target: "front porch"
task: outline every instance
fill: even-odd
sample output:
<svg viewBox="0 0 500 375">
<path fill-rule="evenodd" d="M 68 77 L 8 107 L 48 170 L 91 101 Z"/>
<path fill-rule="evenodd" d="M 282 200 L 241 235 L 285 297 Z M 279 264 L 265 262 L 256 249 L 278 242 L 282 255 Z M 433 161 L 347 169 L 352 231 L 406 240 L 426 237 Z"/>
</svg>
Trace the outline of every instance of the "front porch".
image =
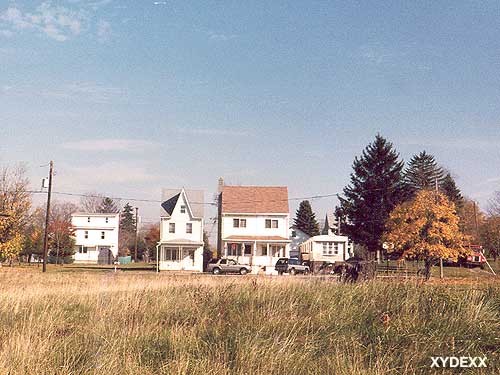
<svg viewBox="0 0 500 375">
<path fill-rule="evenodd" d="M 224 241 L 224 248 L 222 256 L 228 258 L 233 259 L 242 264 L 246 264 L 252 266 L 252 273 L 266 272 L 264 273 L 269 274 L 275 273 L 274 266 L 279 258 L 289 257 L 289 245 L 290 241 L 286 240 L 281 241 L 279 240 L 272 241 L 266 240 L 255 240 L 251 242 L 244 239 L 228 239 Z"/>
<path fill-rule="evenodd" d="M 161 244 L 159 258 L 159 270 L 184 271 L 192 271 L 203 272 L 203 244 L 191 244 L 181 243 L 177 244 L 171 243 L 167 244 Z"/>
</svg>

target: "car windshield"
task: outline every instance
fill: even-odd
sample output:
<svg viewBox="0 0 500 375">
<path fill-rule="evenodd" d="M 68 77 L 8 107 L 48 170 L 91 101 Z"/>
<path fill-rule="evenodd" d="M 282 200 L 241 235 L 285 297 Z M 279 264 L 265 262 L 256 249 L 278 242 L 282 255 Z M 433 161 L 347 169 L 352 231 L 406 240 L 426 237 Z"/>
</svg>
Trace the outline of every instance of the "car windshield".
<svg viewBox="0 0 500 375">
<path fill-rule="evenodd" d="M 209 262 L 210 264 L 214 264 L 218 262 L 219 259 L 215 258 L 213 260 L 212 258 Z"/>
<path fill-rule="evenodd" d="M 287 263 L 287 259 L 279 259 L 276 264 L 281 265 L 281 264 L 285 264 Z"/>
</svg>

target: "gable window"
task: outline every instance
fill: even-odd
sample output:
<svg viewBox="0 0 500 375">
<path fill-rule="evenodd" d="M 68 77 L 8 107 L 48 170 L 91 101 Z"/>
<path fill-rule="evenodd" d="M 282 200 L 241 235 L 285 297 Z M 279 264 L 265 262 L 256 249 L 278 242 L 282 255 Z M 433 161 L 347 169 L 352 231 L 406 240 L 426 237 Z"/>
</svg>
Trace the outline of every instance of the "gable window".
<svg viewBox="0 0 500 375">
<path fill-rule="evenodd" d="M 89 231 L 85 231 L 84 234 L 84 238 L 87 239 L 89 238 Z"/>
<path fill-rule="evenodd" d="M 186 213 L 186 206 L 185 205 L 181 205 L 180 212 L 182 213 Z"/>
<path fill-rule="evenodd" d="M 192 232 L 192 223 L 186 223 L 186 233 L 191 234 Z"/>
<path fill-rule="evenodd" d="M 246 226 L 246 219 L 239 219 L 235 218 L 234 220 L 233 218 L 233 227 L 236 228 L 245 228 Z"/>
<path fill-rule="evenodd" d="M 298 237 L 297 236 L 297 232 L 294 230 L 293 229 L 291 236 L 294 238 Z"/>
<path fill-rule="evenodd" d="M 89 216 L 87 219 L 88 224 L 89 223 L 91 222 L 91 218 Z"/>
<path fill-rule="evenodd" d="M 175 233 L 175 223 L 169 223 L 169 233 Z"/>
<path fill-rule="evenodd" d="M 101 239 L 105 239 L 105 233 L 103 230 L 101 233 Z"/>
</svg>

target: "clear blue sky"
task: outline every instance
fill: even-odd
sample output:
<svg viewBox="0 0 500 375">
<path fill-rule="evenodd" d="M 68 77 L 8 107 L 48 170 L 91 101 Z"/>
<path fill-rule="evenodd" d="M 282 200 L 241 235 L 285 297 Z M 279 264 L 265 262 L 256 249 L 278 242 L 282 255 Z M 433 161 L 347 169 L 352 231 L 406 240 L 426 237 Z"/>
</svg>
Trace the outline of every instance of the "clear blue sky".
<svg viewBox="0 0 500 375">
<path fill-rule="evenodd" d="M 388 1 L 380 2 L 288 1 L 126 1 L 110 0 L 0 1 L 0 164 L 25 161 L 36 188 L 46 171 L 38 166 L 52 159 L 56 164 L 55 190 L 78 192 L 96 191 L 112 195 L 159 199 L 161 187 L 204 188 L 207 200 L 211 199 L 220 175 L 233 184 L 288 185 L 292 198 L 340 191 L 348 181 L 353 159 L 378 132 L 390 139 L 405 160 L 424 149 L 433 154 L 442 165 L 451 170 L 464 193 L 484 205 L 493 192 L 500 189 L 500 1 Z M 333 199 L 312 202 L 320 217 L 337 202 Z M 147 218 L 154 219 L 159 209 L 153 205 L 139 205 Z"/>
</svg>

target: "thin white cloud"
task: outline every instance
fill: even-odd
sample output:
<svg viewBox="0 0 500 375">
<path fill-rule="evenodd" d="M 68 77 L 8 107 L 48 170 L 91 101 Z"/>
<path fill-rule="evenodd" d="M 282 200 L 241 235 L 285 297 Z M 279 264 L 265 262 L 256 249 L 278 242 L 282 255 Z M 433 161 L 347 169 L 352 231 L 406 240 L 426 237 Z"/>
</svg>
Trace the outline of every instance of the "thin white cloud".
<svg viewBox="0 0 500 375">
<path fill-rule="evenodd" d="M 203 136 L 210 135 L 215 136 L 213 135 L 226 136 L 248 136 L 249 134 L 248 132 L 240 130 L 227 129 L 215 128 L 189 128 L 186 127 L 182 128 L 177 128 L 173 130 L 179 133 L 186 134 Z"/>
<path fill-rule="evenodd" d="M 111 30 L 111 24 L 106 21 L 94 22 L 94 18 L 99 9 L 111 3 L 112 0 L 89 1 L 77 0 L 68 0 L 65 6 L 54 5 L 51 1 L 45 1 L 31 11 L 25 11 L 15 4 L 13 4 L 3 11 L 0 10 L 0 37 L 10 37 L 17 33 L 25 31 L 30 31 L 37 34 L 46 36 L 56 41 L 63 42 L 80 35 L 85 31 L 92 30 L 98 41 L 108 40 Z"/>
<path fill-rule="evenodd" d="M 218 33 L 211 31 L 209 31 L 208 34 L 210 40 L 219 41 L 228 41 L 234 39 L 238 37 L 238 35 L 234 34 L 230 34 Z"/>
<path fill-rule="evenodd" d="M 48 99 L 69 100 L 78 100 L 86 102 L 97 103 L 103 104 L 108 102 L 113 99 L 122 97 L 126 94 L 122 89 L 93 82 L 74 82 L 50 87 L 35 87 L 26 85 L 4 84 L 0 89 L 0 94 L 12 96 L 31 97 L 40 97 Z"/>
<path fill-rule="evenodd" d="M 8 38 L 12 37 L 15 34 L 10 30 L 0 30 L 0 36 Z"/>
<path fill-rule="evenodd" d="M 31 30 L 45 35 L 55 40 L 62 42 L 68 40 L 70 37 L 79 35 L 82 31 L 83 23 L 87 21 L 87 17 L 84 10 L 74 11 L 62 6 L 54 6 L 49 2 L 44 2 L 36 8 L 34 12 L 23 12 L 15 6 L 10 7 L 0 14 L 0 19 L 6 26 L 10 25 L 10 32 L 26 30 Z"/>
<path fill-rule="evenodd" d="M 134 152 L 143 151 L 156 145 L 152 142 L 144 140 L 122 139 L 95 139 L 93 140 L 85 140 L 73 142 L 68 142 L 63 144 L 62 147 L 69 150 L 78 151 L 125 151 Z"/>
<path fill-rule="evenodd" d="M 111 24 L 105 20 L 101 20 L 98 25 L 97 34 L 99 42 L 103 43 L 109 41 L 111 37 L 112 33 Z"/>
</svg>

